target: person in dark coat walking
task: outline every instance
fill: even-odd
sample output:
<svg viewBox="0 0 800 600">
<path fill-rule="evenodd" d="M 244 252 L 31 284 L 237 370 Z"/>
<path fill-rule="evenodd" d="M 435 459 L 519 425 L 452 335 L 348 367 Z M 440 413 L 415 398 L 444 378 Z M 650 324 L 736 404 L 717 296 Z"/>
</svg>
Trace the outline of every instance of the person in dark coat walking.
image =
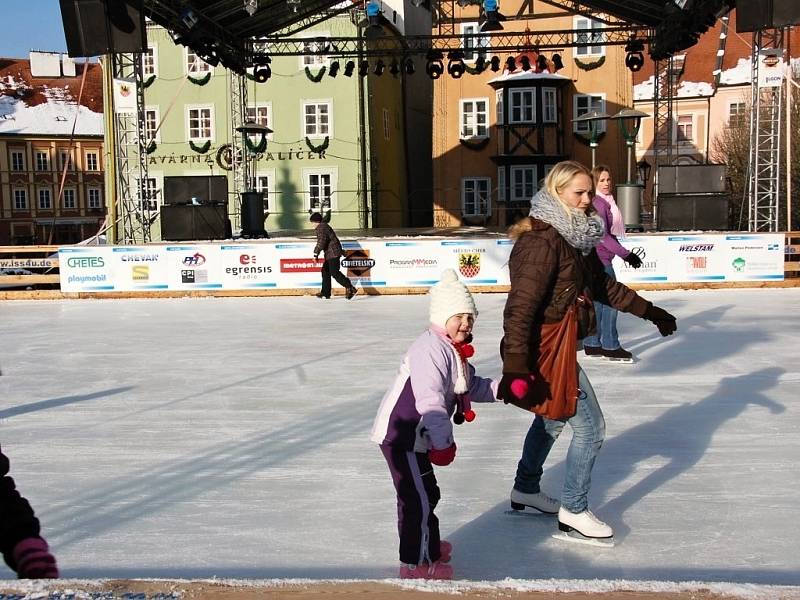
<svg viewBox="0 0 800 600">
<path fill-rule="evenodd" d="M 322 289 L 315 297 L 329 299 L 331 296 L 331 277 L 346 289 L 346 298 L 351 299 L 357 292 L 350 279 L 340 272 L 340 259 L 343 253 L 341 244 L 335 232 L 330 225 L 324 222 L 321 213 L 315 212 L 310 217 L 310 221 L 315 224 L 317 241 L 314 251 L 314 259 L 317 260 L 320 253 L 324 256 L 324 263 L 321 270 L 322 278 Z"/>
<path fill-rule="evenodd" d="M 14 480 L 8 475 L 10 466 L 9 459 L 0 451 L 0 550 L 7 565 L 16 572 L 20 579 L 56 579 L 59 575 L 55 559 L 50 552 L 47 543 L 40 535 L 40 524 L 30 504 L 17 490 Z"/>
</svg>

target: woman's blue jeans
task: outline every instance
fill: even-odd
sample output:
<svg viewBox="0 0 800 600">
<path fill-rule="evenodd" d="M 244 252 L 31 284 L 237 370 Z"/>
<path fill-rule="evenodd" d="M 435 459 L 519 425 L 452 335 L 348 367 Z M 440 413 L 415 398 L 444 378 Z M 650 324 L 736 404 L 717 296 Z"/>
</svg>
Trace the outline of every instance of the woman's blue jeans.
<svg viewBox="0 0 800 600">
<path fill-rule="evenodd" d="M 601 347 L 607 350 L 615 350 L 620 348 L 617 327 L 617 321 L 618 311 L 610 306 L 596 301 L 593 304 L 595 309 L 597 325 L 597 330 L 596 334 L 588 336 L 583 340 L 583 346 Z M 612 265 L 609 264 L 604 267 L 606 272 L 611 279 L 616 280 L 615 273 Z"/>
<path fill-rule="evenodd" d="M 575 513 L 583 512 L 588 506 L 588 495 L 591 483 L 591 472 L 605 435 L 605 421 L 593 389 L 584 371 L 578 365 L 578 378 L 579 390 L 576 414 L 566 421 L 545 419 L 537 414 L 526 436 L 521 459 L 518 464 L 514 488 L 523 493 L 536 493 L 540 491 L 540 484 L 544 463 L 555 441 L 567 422 L 573 430 L 573 435 L 566 458 L 566 471 L 561 503 L 566 510 Z"/>
</svg>

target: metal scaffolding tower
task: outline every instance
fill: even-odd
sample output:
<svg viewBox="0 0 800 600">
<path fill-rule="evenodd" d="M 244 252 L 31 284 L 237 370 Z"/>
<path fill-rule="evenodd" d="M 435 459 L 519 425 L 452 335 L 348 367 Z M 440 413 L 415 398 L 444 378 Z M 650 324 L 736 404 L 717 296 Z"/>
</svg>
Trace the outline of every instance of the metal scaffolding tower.
<svg viewBox="0 0 800 600">
<path fill-rule="evenodd" d="M 248 104 L 248 81 L 246 76 L 229 71 L 231 102 L 231 108 L 230 163 L 233 176 L 233 211 L 229 210 L 234 231 L 241 229 L 240 193 L 251 188 L 251 157 L 245 146 L 243 135 L 236 129 L 246 122 L 246 108 Z"/>
<path fill-rule="evenodd" d="M 683 69 L 683 60 L 670 56 L 669 59 L 655 62 L 654 101 L 654 171 L 654 185 L 652 197 L 652 223 L 655 229 L 657 225 L 657 208 L 659 189 L 659 166 L 667 166 L 673 164 L 673 135 L 674 131 L 673 114 L 674 99 L 678 81 Z"/>
<path fill-rule="evenodd" d="M 754 31 L 752 50 L 751 83 L 752 96 L 749 174 L 749 231 L 778 231 L 778 220 L 781 134 L 782 93 L 783 85 L 764 85 L 762 70 L 768 68 L 764 63 L 767 54 L 779 58 L 783 58 L 783 30 L 777 29 Z"/>
<path fill-rule="evenodd" d="M 147 243 L 151 240 L 150 225 L 155 215 L 154 209 L 155 203 L 150 202 L 148 187 L 145 118 L 144 88 L 141 53 L 113 53 L 111 57 L 111 75 L 114 80 L 126 80 L 135 88 L 136 98 L 136 112 L 121 112 L 114 106 L 114 134 L 116 153 L 116 219 L 122 223 L 121 230 L 117 227 L 114 243 L 133 244 Z"/>
</svg>

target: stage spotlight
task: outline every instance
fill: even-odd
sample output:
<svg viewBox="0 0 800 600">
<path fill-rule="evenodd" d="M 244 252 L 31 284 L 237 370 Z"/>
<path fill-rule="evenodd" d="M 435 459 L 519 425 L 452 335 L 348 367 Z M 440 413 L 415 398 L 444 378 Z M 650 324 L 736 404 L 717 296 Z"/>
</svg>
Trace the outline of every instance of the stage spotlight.
<svg viewBox="0 0 800 600">
<path fill-rule="evenodd" d="M 271 69 L 270 65 L 271 61 L 270 57 L 263 55 L 256 55 L 253 59 L 254 69 L 253 78 L 258 83 L 265 83 L 271 76 Z"/>
<path fill-rule="evenodd" d="M 505 17 L 499 13 L 497 0 L 484 0 L 479 16 L 479 32 L 495 31 L 499 31 L 503 30 L 503 27 L 499 21 L 505 20 Z"/>
<path fill-rule="evenodd" d="M 360 62 L 359 69 L 359 76 L 363 77 L 367 75 L 369 71 L 369 63 L 367 60 L 363 60 Z"/>
<path fill-rule="evenodd" d="M 633 39 L 625 47 L 626 54 L 625 63 L 626 67 L 633 72 L 638 72 L 643 67 L 644 61 L 644 54 L 643 56 L 644 44 L 642 41 Z"/>
<path fill-rule="evenodd" d="M 554 67 L 554 71 L 556 72 L 564 68 L 564 65 L 560 54 L 553 54 L 551 58 Z"/>
<path fill-rule="evenodd" d="M 530 59 L 527 55 L 523 55 L 520 59 L 522 70 L 526 72 L 530 70 L 531 65 L 530 63 Z"/>
<path fill-rule="evenodd" d="M 330 67 L 328 71 L 329 76 L 334 78 L 336 77 L 338 73 L 340 68 L 340 64 L 338 60 L 336 60 L 331 62 Z"/>
<path fill-rule="evenodd" d="M 377 76 L 381 76 L 384 72 L 385 68 L 385 64 L 382 59 L 378 59 L 378 60 L 373 70 L 373 73 Z"/>
<path fill-rule="evenodd" d="M 415 74 L 415 65 L 413 59 L 409 57 L 405 60 L 404 67 L 406 74 L 411 75 Z"/>
<path fill-rule="evenodd" d="M 541 72 L 548 71 L 548 62 L 546 58 L 543 54 L 539 54 L 536 62 L 537 70 Z"/>
<path fill-rule="evenodd" d="M 369 27 L 374 27 L 381 28 L 380 17 L 380 6 L 376 1 L 372 1 L 367 4 L 366 9 L 366 13 L 369 23 Z"/>
<path fill-rule="evenodd" d="M 447 71 L 450 76 L 455 79 L 460 79 L 463 75 L 466 69 L 463 60 L 463 52 L 459 51 L 453 51 L 448 53 L 448 64 Z"/>
<path fill-rule="evenodd" d="M 475 72 L 479 73 L 483 72 L 486 68 L 486 60 L 483 55 L 479 55 L 475 62 Z"/>
<path fill-rule="evenodd" d="M 513 56 L 509 56 L 506 61 L 506 70 L 510 73 L 516 71 L 516 62 L 514 57 Z"/>
<path fill-rule="evenodd" d="M 442 52 L 430 50 L 427 55 L 426 74 L 432 79 L 438 79 L 444 73 L 443 56 Z"/>
<path fill-rule="evenodd" d="M 390 65 L 389 72 L 395 77 L 397 77 L 400 72 L 400 67 L 398 62 L 397 59 L 393 59 Z"/>
<path fill-rule="evenodd" d="M 494 72 L 498 72 L 500 68 L 500 58 L 497 56 L 493 56 L 490 61 L 491 69 Z"/>
<path fill-rule="evenodd" d="M 355 69 L 355 62 L 352 60 L 348 60 L 345 66 L 344 71 L 344 75 L 347 77 L 352 77 L 353 73 Z"/>
</svg>

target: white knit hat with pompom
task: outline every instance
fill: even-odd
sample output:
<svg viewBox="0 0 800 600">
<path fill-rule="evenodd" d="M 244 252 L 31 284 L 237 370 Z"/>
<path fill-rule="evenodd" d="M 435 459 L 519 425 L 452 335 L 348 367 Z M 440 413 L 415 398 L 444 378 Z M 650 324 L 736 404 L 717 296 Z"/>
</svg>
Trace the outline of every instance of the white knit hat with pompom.
<svg viewBox="0 0 800 600">
<path fill-rule="evenodd" d="M 475 318 L 478 314 L 473 297 L 465 285 L 461 282 L 453 269 L 446 269 L 442 273 L 440 282 L 433 286 L 429 291 L 430 299 L 430 322 L 444 328 L 449 318 L 458 314 L 470 314 Z"/>
</svg>

